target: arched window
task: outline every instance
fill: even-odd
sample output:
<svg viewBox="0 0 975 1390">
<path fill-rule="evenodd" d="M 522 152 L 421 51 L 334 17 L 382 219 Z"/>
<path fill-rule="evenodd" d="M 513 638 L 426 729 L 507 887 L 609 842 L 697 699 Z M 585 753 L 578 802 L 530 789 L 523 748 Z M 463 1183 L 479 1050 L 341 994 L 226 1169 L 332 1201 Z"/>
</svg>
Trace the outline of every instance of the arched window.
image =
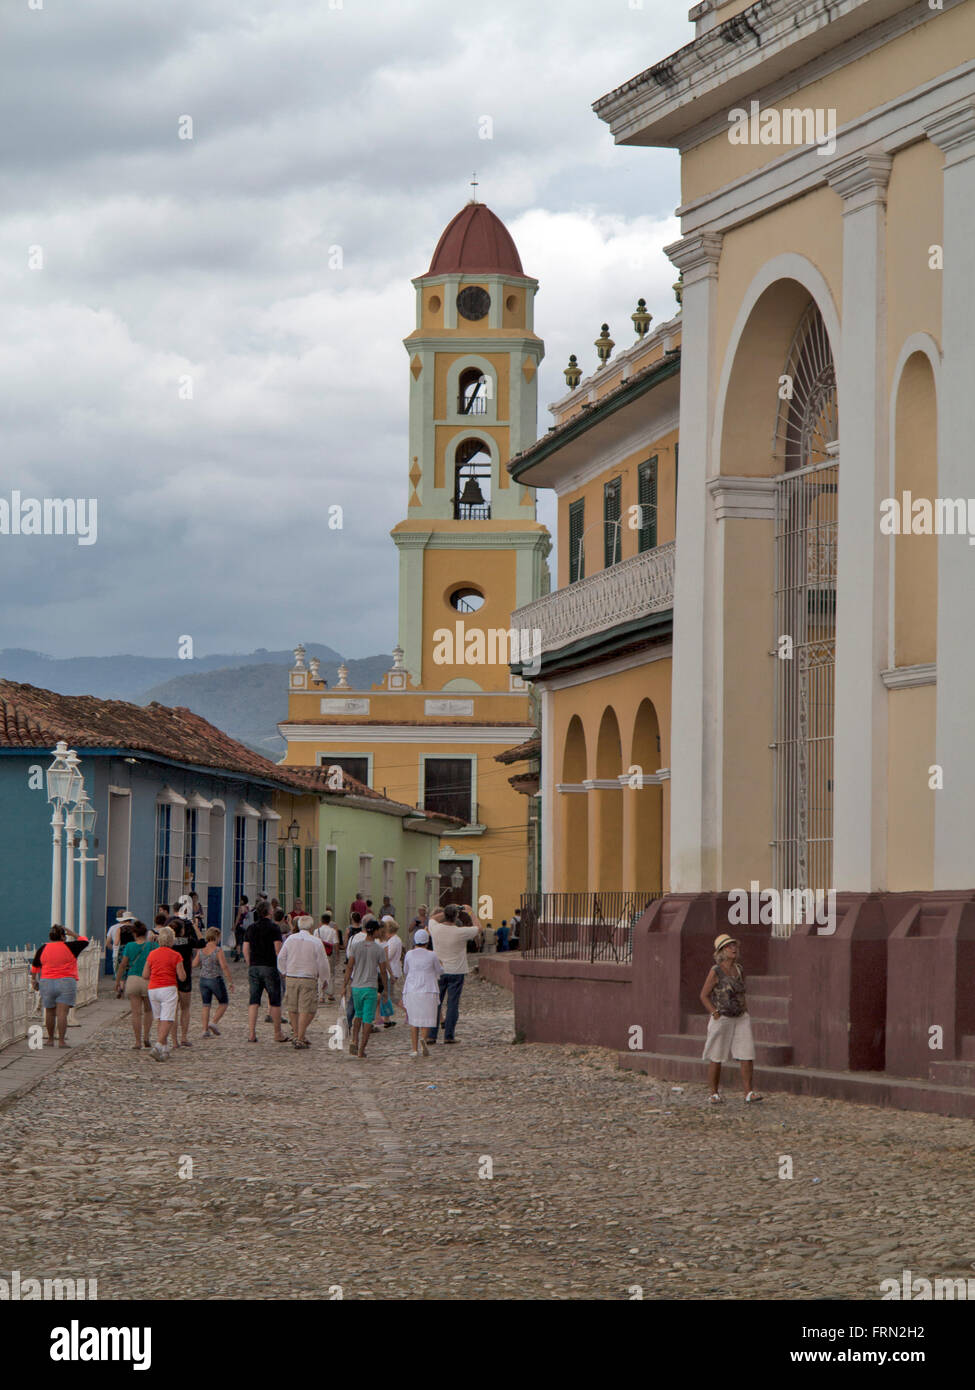
<svg viewBox="0 0 975 1390">
<path fill-rule="evenodd" d="M 818 307 L 812 302 L 799 321 L 779 383 L 780 404 L 776 430 L 776 452 L 782 471 L 776 483 L 775 633 L 777 638 L 775 740 L 775 880 L 779 890 L 829 889 L 832 878 L 834 692 L 838 482 L 838 421 L 835 365 L 827 331 Z"/>
<path fill-rule="evenodd" d="M 458 446 L 455 456 L 455 494 L 453 499 L 454 519 L 475 521 L 491 519 L 491 457 L 486 444 L 479 439 L 466 439 Z"/>
<path fill-rule="evenodd" d="M 485 415 L 490 389 L 490 381 L 479 368 L 471 367 L 461 372 L 458 383 L 458 412 L 464 415 Z"/>
</svg>

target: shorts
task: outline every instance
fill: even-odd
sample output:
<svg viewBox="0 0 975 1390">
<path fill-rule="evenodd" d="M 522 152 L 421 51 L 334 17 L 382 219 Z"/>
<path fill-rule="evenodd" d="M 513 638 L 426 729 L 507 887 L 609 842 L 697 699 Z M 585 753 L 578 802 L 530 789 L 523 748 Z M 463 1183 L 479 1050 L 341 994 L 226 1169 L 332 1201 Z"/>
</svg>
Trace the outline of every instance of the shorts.
<svg viewBox="0 0 975 1390">
<path fill-rule="evenodd" d="M 148 1002 L 148 981 L 140 975 L 128 975 L 125 980 L 124 993 L 127 998 L 142 997 Z"/>
<path fill-rule="evenodd" d="M 177 986 L 177 990 L 179 994 L 192 994 L 192 982 L 189 977 L 184 981 L 178 981 Z"/>
<path fill-rule="evenodd" d="M 318 1006 L 318 983 L 317 978 L 300 977 L 286 977 L 285 1004 L 286 1009 L 289 1014 L 316 1014 Z"/>
<path fill-rule="evenodd" d="M 371 1024 L 375 1021 L 378 999 L 378 990 L 374 987 L 352 988 L 352 994 L 355 1017 L 365 1023 Z"/>
<path fill-rule="evenodd" d="M 737 1017 L 722 1017 L 709 1019 L 703 1059 L 717 1063 L 724 1063 L 733 1059 L 740 1061 L 756 1059 L 750 1019 L 747 1013 Z"/>
<path fill-rule="evenodd" d="M 162 1022 L 175 1020 L 178 998 L 178 991 L 176 985 L 171 985 L 155 988 L 149 988 L 148 993 L 150 1004 L 154 1018 Z"/>
<path fill-rule="evenodd" d="M 204 1007 L 209 1007 L 213 1000 L 222 1005 L 226 1005 L 228 1001 L 228 993 L 225 980 L 222 975 L 214 977 L 201 977 L 199 980 L 201 999 Z"/>
<path fill-rule="evenodd" d="M 260 1005 L 263 991 L 267 992 L 269 1007 L 279 1007 L 281 1003 L 281 976 L 276 966 L 252 965 L 248 968 L 249 991 L 249 1005 Z"/>
<path fill-rule="evenodd" d="M 70 978 L 40 979 L 39 988 L 42 1006 L 46 1009 L 52 1009 L 59 1005 L 74 1006 L 76 1001 L 77 985 L 77 979 Z"/>
</svg>

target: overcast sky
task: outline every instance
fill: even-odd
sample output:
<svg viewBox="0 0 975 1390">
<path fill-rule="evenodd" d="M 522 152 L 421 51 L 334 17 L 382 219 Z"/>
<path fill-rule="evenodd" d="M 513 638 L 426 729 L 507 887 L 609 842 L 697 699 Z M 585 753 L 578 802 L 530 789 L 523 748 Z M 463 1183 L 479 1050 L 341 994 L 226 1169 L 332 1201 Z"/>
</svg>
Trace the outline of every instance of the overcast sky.
<svg viewBox="0 0 975 1390">
<path fill-rule="evenodd" d="M 535 324 L 547 347 L 540 382 L 540 432 L 551 422 L 546 405 L 565 391 L 561 370 L 573 350 L 586 371 L 595 367 L 594 339 L 604 318 L 621 346 L 632 340 L 629 316 L 641 294 L 658 321 L 672 315 L 674 269 L 660 249 L 677 236 L 678 162 L 675 152 L 617 147 L 590 103 L 692 38 L 685 0 L 500 0 L 471 7 L 449 0 L 42 0 L 5 1 L 0 14 L 0 496 L 98 498 L 98 541 L 0 535 L 0 646 L 24 646 L 62 656 L 126 652 L 174 657 L 180 635 L 193 635 L 197 655 L 322 640 L 350 657 L 390 650 L 396 639 L 397 563 L 389 529 L 406 514 L 408 359 L 401 340 L 415 327 L 412 277 L 425 272 L 440 231 L 469 198 L 475 169 L 479 195 L 509 226 L 527 272 L 540 280 Z M 328 505 L 343 505 L 344 530 L 327 529 Z M 493 140 L 478 138 L 482 116 L 493 118 Z M 192 140 L 178 138 L 182 116 L 192 117 Z M 328 268 L 332 246 L 342 247 L 342 269 Z M 184 377 L 192 378 L 193 400 L 179 398 Z M 550 497 L 539 519 L 555 521 Z"/>
</svg>

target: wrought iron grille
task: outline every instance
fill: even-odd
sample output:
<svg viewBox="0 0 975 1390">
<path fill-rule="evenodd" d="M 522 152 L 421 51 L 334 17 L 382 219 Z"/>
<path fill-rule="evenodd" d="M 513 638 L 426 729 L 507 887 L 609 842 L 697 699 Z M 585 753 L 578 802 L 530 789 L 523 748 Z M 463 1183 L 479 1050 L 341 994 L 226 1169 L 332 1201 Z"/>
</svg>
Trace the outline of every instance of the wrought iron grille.
<svg viewBox="0 0 975 1390">
<path fill-rule="evenodd" d="M 660 892 L 616 892 L 598 893 L 532 893 L 521 895 L 522 922 L 519 939 L 521 952 L 528 958 L 582 960 L 592 962 L 629 963 L 632 959 L 633 928 L 653 901 L 662 896 Z"/>
</svg>

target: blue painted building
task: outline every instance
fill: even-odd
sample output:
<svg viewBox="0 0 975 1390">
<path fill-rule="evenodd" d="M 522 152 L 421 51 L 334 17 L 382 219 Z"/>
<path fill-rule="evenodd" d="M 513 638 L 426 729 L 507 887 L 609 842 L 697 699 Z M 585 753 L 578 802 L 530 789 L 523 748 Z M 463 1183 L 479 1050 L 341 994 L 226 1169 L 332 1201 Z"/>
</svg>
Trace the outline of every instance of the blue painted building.
<svg viewBox="0 0 975 1390">
<path fill-rule="evenodd" d="M 236 902 L 245 892 L 253 903 L 258 890 L 277 895 L 279 813 L 274 808 L 275 794 L 320 802 L 306 769 L 300 775 L 270 762 L 185 709 L 62 695 L 9 681 L 0 681 L 0 884 L 5 908 L 0 920 L 0 949 L 45 940 L 51 923 L 52 869 L 52 806 L 48 803 L 45 773 L 62 738 L 77 752 L 86 790 L 97 814 L 86 865 L 89 935 L 102 939 L 119 908 L 127 908 L 138 918 L 150 923 L 159 903 L 174 905 L 180 894 L 195 889 L 203 902 L 208 925 L 219 925 L 228 941 Z M 75 901 L 77 905 L 81 868 L 75 867 Z"/>
</svg>

